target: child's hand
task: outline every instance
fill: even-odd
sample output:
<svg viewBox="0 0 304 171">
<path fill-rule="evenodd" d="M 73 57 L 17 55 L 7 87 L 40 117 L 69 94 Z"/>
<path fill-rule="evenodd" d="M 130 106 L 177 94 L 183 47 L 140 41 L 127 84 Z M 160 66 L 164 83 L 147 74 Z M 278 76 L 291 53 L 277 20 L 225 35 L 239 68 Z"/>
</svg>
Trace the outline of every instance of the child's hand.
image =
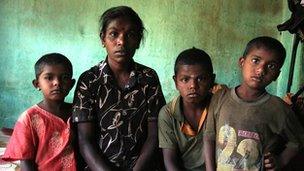
<svg viewBox="0 0 304 171">
<path fill-rule="evenodd" d="M 275 171 L 278 167 L 279 169 L 279 165 L 277 161 L 276 157 L 269 152 L 265 154 L 264 155 L 264 167 L 266 171 Z"/>
<path fill-rule="evenodd" d="M 292 105 L 291 97 L 294 95 L 291 93 L 287 93 L 283 98 L 283 99 L 288 105 Z"/>
</svg>

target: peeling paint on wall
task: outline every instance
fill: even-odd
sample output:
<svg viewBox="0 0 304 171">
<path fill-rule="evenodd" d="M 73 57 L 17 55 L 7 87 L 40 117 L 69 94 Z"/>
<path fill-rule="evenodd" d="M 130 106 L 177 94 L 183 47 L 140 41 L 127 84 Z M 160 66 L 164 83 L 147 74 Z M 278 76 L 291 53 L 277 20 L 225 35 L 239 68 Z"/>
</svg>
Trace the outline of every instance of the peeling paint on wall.
<svg viewBox="0 0 304 171">
<path fill-rule="evenodd" d="M 110 7 L 120 5 L 127 5 L 132 7 L 140 16 L 144 22 L 147 31 L 145 40 L 135 55 L 135 60 L 155 69 L 159 75 L 164 93 L 168 102 L 177 93 L 172 78 L 174 61 L 179 52 L 187 48 L 194 47 L 201 48 L 211 55 L 213 61 L 217 82 L 235 86 L 239 83 L 239 70 L 237 66 L 237 60 L 241 56 L 246 43 L 254 37 L 262 35 L 272 36 L 277 38 L 281 37 L 275 26 L 286 19 L 282 12 L 288 8 L 281 0 L 257 0 L 253 1 L 233 0 L 228 1 L 216 0 L 211 1 L 203 0 L 158 0 L 146 1 L 124 0 L 103 1 L 93 0 L 67 0 L 63 1 L 49 0 L 29 0 L 25 1 L 19 0 L 12 1 L 8 0 L 1 0 L 0 5 L 0 15 L 5 17 L 0 17 L 0 38 L 2 42 L 0 58 L 0 126 L 12 126 L 21 112 L 42 99 L 41 95 L 32 87 L 31 82 L 34 77 L 33 65 L 39 57 L 46 53 L 55 52 L 63 53 L 72 61 L 75 71 L 74 78 L 78 79 L 79 75 L 85 70 L 96 64 L 105 57 L 105 51 L 102 49 L 98 35 L 98 20 L 101 13 Z M 278 94 L 277 84 L 273 83 L 269 88 L 270 92 Z M 66 100 L 72 102 L 73 89 Z M 286 35 L 284 40 L 289 41 L 290 36 Z M 285 88 L 281 87 L 280 92 Z"/>
</svg>

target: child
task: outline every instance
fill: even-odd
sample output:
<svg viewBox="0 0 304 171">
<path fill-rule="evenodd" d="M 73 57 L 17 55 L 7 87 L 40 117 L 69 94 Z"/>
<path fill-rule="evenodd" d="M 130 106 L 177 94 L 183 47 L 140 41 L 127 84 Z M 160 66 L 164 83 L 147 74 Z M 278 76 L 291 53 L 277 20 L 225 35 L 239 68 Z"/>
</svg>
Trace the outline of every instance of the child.
<svg viewBox="0 0 304 171">
<path fill-rule="evenodd" d="M 302 126 L 304 126 L 304 100 L 303 96 L 299 96 L 303 93 L 304 87 L 301 87 L 296 94 L 288 93 L 283 99 L 292 109 L 295 113 L 297 118 Z M 296 157 L 293 158 L 284 169 L 286 171 L 300 170 L 304 170 L 304 162 L 303 164 L 304 158 L 304 149 L 302 148 Z"/>
<path fill-rule="evenodd" d="M 268 94 L 264 88 L 279 77 L 280 69 L 284 62 L 286 54 L 284 47 L 278 40 L 270 37 L 257 37 L 249 42 L 242 57 L 239 60 L 239 65 L 242 71 L 243 80 L 241 84 L 235 88 L 221 91 L 214 95 L 210 105 L 204 137 L 204 152 L 207 170 L 250 170 L 273 169 L 274 165 L 277 169 L 285 166 L 293 156 L 295 156 L 298 150 L 302 146 L 304 132 L 291 109 L 278 97 Z M 282 146 L 281 142 L 286 142 Z"/>
<path fill-rule="evenodd" d="M 15 125 L 13 133 L 2 159 L 8 161 L 21 160 L 21 170 L 52 170 L 56 171 L 67 170 L 76 170 L 76 165 L 73 148 L 71 144 L 71 139 L 69 118 L 71 115 L 72 110 L 71 105 L 63 101 L 73 86 L 75 81 L 72 77 L 73 72 L 71 62 L 63 55 L 56 53 L 43 55 L 36 63 L 35 68 L 36 79 L 32 82 L 34 86 L 38 91 L 42 91 L 44 98 L 42 101 L 26 110 L 19 118 Z"/>
<path fill-rule="evenodd" d="M 179 54 L 176 60 L 174 70 L 175 74 L 173 77 L 176 87 L 180 94 L 180 97 L 174 99 L 166 105 L 160 110 L 158 122 L 159 140 L 159 147 L 162 148 L 166 170 L 178 171 L 179 170 L 205 170 L 205 166 L 201 156 L 202 156 L 203 144 L 201 143 L 203 135 L 202 126 L 204 122 L 211 97 L 211 91 L 210 91 L 214 84 L 215 74 L 213 74 L 213 68 L 209 55 L 202 50 L 193 48 L 184 51 Z"/>
<path fill-rule="evenodd" d="M 81 154 L 91 170 L 146 170 L 152 170 L 155 165 L 153 163 L 157 149 L 157 121 L 159 109 L 166 103 L 163 95 L 158 77 L 155 71 L 150 68 L 135 62 L 133 59 L 134 52 L 139 48 L 141 40 L 143 36 L 144 27 L 142 21 L 137 14 L 132 8 L 125 6 L 117 6 L 109 9 L 103 13 L 100 20 L 101 24 L 100 37 L 102 44 L 106 49 L 107 53 L 106 59 L 90 69 L 86 71 L 80 76 L 75 92 L 74 100 L 73 121 L 77 124 L 79 144 Z"/>
</svg>

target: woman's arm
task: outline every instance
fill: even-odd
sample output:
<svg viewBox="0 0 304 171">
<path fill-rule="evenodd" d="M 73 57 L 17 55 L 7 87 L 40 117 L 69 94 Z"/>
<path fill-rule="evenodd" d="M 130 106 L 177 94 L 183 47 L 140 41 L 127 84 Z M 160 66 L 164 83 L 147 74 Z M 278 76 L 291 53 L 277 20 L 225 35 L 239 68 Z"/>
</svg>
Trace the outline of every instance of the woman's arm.
<svg viewBox="0 0 304 171">
<path fill-rule="evenodd" d="M 157 123 L 156 119 L 148 122 L 148 135 L 146 140 L 143 146 L 139 157 L 133 169 L 135 171 L 143 170 L 147 170 L 149 167 L 150 166 L 151 168 L 151 159 L 154 159 L 154 156 L 156 153 L 157 148 L 158 144 L 157 124 Z"/>
<path fill-rule="evenodd" d="M 78 137 L 80 152 L 91 170 L 94 171 L 107 171 L 111 170 L 110 168 L 106 163 L 104 159 L 102 159 L 102 154 L 100 154 L 100 151 L 98 146 L 95 142 L 94 126 L 93 123 L 87 122 L 82 122 L 84 123 L 79 123 L 77 124 L 78 130 Z"/>
<path fill-rule="evenodd" d="M 275 166 L 275 167 L 280 169 L 285 167 L 289 162 L 292 158 L 296 156 L 298 152 L 298 149 L 287 147 L 286 147 L 283 152 L 279 155 L 279 158 Z"/>
</svg>

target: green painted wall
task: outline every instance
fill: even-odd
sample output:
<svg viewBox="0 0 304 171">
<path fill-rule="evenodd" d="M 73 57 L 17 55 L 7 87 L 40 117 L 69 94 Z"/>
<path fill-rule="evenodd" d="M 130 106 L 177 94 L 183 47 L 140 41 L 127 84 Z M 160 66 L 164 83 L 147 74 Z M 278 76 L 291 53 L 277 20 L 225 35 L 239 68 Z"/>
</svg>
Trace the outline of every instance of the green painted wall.
<svg viewBox="0 0 304 171">
<path fill-rule="evenodd" d="M 216 81 L 220 83 L 225 83 L 232 87 L 239 83 L 239 70 L 237 66 L 237 60 L 241 55 L 246 43 L 254 37 L 262 35 L 274 36 L 283 41 L 286 46 L 290 46 L 292 41 L 290 34 L 284 33 L 280 35 L 275 26 L 286 20 L 290 15 L 285 0 L 228 0 L 152 0 L 148 1 L 138 0 L 113 0 L 109 1 L 101 0 L 0 0 L 0 38 L 1 42 L 0 51 L 0 126 L 13 126 L 20 113 L 32 105 L 40 101 L 42 97 L 40 93 L 33 88 L 31 82 L 34 77 L 34 71 L 33 66 L 37 59 L 45 53 L 56 52 L 63 53 L 73 62 L 75 73 L 73 77 L 77 78 L 85 70 L 105 58 L 105 51 L 101 46 L 98 34 L 98 19 L 102 12 L 112 6 L 123 5 L 131 6 L 140 15 L 147 29 L 145 40 L 135 56 L 135 60 L 153 68 L 158 72 L 164 93 L 168 102 L 176 93 L 172 79 L 174 59 L 181 50 L 194 46 L 206 50 L 212 57 L 217 76 Z M 279 95 L 284 94 L 287 82 L 285 78 L 289 67 L 287 62 L 279 79 L 269 87 L 270 92 Z M 66 100 L 72 102 L 73 89 Z"/>
</svg>

